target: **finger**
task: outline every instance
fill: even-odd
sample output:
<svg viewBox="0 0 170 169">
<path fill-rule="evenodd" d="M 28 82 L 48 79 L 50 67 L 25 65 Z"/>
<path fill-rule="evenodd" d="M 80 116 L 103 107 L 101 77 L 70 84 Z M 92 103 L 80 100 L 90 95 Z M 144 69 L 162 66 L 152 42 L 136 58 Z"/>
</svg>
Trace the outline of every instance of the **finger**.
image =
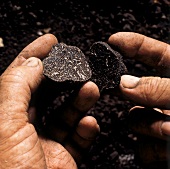
<svg viewBox="0 0 170 169">
<path fill-rule="evenodd" d="M 151 66 L 155 67 L 155 68 L 160 70 L 162 72 L 166 73 L 166 75 L 169 75 L 170 69 L 170 45 L 167 44 L 163 42 L 153 39 L 137 33 L 127 32 L 121 32 L 114 34 L 108 39 L 108 43 L 116 47 L 120 50 L 121 53 L 130 58 L 133 58 Z"/>
<path fill-rule="evenodd" d="M 70 153 L 74 158 L 77 161 L 75 162 L 80 162 L 85 154 L 85 152 L 87 152 L 94 141 L 100 130 L 100 128 L 95 118 L 91 116 L 87 116 L 80 120 L 80 121 L 76 129 L 76 130 L 71 137 L 71 140 L 68 139 L 65 144 L 65 147 Z"/>
<path fill-rule="evenodd" d="M 77 165 L 72 157 L 66 149 L 60 144 L 56 142 L 49 139 L 47 139 L 43 137 L 39 137 L 43 150 L 43 151 L 45 155 L 47 167 L 49 169 L 63 168 L 68 169 L 77 169 Z"/>
<path fill-rule="evenodd" d="M 47 56 L 51 49 L 53 45 L 56 45 L 54 44 L 58 43 L 57 39 L 54 35 L 50 34 L 46 34 L 38 38 L 31 43 L 23 49 L 15 59 L 10 65 L 9 68 L 12 68 L 20 65 L 27 59 L 31 57 L 36 57 L 40 59 L 42 59 Z"/>
<path fill-rule="evenodd" d="M 31 99 L 31 93 L 33 93 L 36 89 L 40 83 L 41 81 L 43 69 L 42 63 L 39 59 L 35 58 L 31 58 L 27 59 L 22 65 L 9 70 L 10 71 L 5 71 L 0 78 L 0 110 L 1 114 L 0 121 L 0 132 L 3 132 L 4 135 L 8 135 L 13 133 L 14 132 L 15 132 L 25 124 L 28 123 L 28 116 L 26 112 L 28 108 L 30 99 Z M 9 127 L 10 125 L 11 129 L 10 131 Z"/>
<path fill-rule="evenodd" d="M 168 136 L 169 141 L 170 139 L 169 135 L 170 137 L 170 110 L 164 110 L 162 111 L 165 115 L 165 119 L 161 125 L 161 130 L 163 134 L 164 135 Z"/>
<path fill-rule="evenodd" d="M 169 159 L 170 161 L 170 156 L 168 150 L 169 144 L 170 143 L 163 140 L 156 139 L 154 138 L 141 136 L 138 141 L 136 149 L 136 151 L 140 160 L 144 166 L 151 169 L 152 168 L 167 168 Z M 147 156 L 146 154 L 147 151 Z"/>
<path fill-rule="evenodd" d="M 100 97 L 100 93 L 98 88 L 96 84 L 90 81 L 86 83 L 85 83 L 81 88 L 75 98 L 65 110 L 62 117 L 63 121 L 65 121 L 68 126 L 72 127 L 76 124 L 77 124 L 81 117 L 82 118 L 85 114 L 86 112 L 92 108 L 92 107 L 96 102 L 99 98 Z"/>
<path fill-rule="evenodd" d="M 121 91 L 126 97 L 139 104 L 143 106 L 147 106 L 150 107 L 155 108 L 155 107 L 163 109 L 169 109 L 170 107 L 169 97 L 170 93 L 170 89 L 169 85 L 170 83 L 170 79 L 166 78 L 154 77 L 144 77 L 140 78 L 128 75 L 123 75 L 121 78 L 120 86 L 119 86 Z"/>
<path fill-rule="evenodd" d="M 89 81 L 83 85 L 77 94 L 76 97 L 69 101 L 65 106 L 65 103 L 61 110 L 60 117 L 58 117 L 58 113 L 53 113 L 49 120 L 49 117 L 48 120 L 47 124 L 48 128 L 48 131 L 53 138 L 54 139 L 60 142 L 61 142 L 67 137 L 68 133 L 72 131 L 75 128 L 79 121 L 85 114 L 88 110 L 92 108 L 92 107 L 96 102 L 100 96 L 99 90 L 97 86 L 92 82 Z"/>
<path fill-rule="evenodd" d="M 36 58 L 42 59 L 47 56 L 53 45 L 56 45 L 54 44 L 58 43 L 57 39 L 54 35 L 50 34 L 46 34 L 38 38 L 31 43 L 22 50 L 12 63 L 11 63 L 6 71 L 6 72 L 12 68 L 19 66 L 27 59 L 31 57 L 38 57 Z M 33 98 L 37 97 L 34 94 L 32 97 L 30 110 L 29 111 L 29 121 L 32 123 L 34 123 L 36 118 L 36 114 L 35 103 Z"/>
<path fill-rule="evenodd" d="M 83 149 L 89 148 L 94 140 L 95 140 L 97 135 L 99 134 L 100 130 L 100 128 L 95 118 L 91 116 L 87 116 L 83 118 L 82 118 L 79 123 L 74 134 L 73 133 L 72 139 Z"/>
<path fill-rule="evenodd" d="M 133 130 L 135 132 L 139 134 L 146 135 L 159 138 L 159 139 L 168 140 L 169 140 L 170 132 L 170 120 L 169 122 L 170 116 L 162 113 L 161 110 L 146 108 L 138 106 L 134 106 L 130 111 L 129 118 L 129 125 Z"/>
</svg>

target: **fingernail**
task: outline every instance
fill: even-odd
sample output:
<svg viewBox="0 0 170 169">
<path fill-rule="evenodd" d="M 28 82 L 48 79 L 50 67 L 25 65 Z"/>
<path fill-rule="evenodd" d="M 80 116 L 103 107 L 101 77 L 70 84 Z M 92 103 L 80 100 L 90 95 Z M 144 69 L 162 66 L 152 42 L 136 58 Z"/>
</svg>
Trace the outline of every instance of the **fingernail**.
<svg viewBox="0 0 170 169">
<path fill-rule="evenodd" d="M 123 87 L 126 88 L 130 88 L 128 89 L 135 88 L 137 86 L 140 80 L 140 78 L 134 76 L 128 75 L 125 75 L 121 76 L 121 82 L 120 82 Z"/>
<path fill-rule="evenodd" d="M 161 132 L 166 135 L 170 135 L 170 121 L 168 122 L 163 122 L 161 126 Z"/>
<path fill-rule="evenodd" d="M 33 58 L 33 57 L 28 59 L 21 65 L 31 67 L 35 67 L 39 65 L 39 59 L 37 58 Z"/>
</svg>

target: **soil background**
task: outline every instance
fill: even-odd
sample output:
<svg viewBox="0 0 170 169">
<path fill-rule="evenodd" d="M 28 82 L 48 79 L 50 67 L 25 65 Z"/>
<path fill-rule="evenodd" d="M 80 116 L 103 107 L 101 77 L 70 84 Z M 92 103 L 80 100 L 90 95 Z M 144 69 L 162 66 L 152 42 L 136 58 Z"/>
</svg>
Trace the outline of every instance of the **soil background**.
<svg viewBox="0 0 170 169">
<path fill-rule="evenodd" d="M 59 42 L 63 42 L 69 45 L 74 45 L 78 47 L 88 56 L 89 48 L 95 41 L 106 41 L 111 34 L 122 31 L 141 33 L 148 36 L 165 42 L 170 43 L 170 1 L 166 0 L 102 0 L 59 0 L 50 0 L 46 1 L 36 0 L 24 0 L 17 1 L 13 0 L 1 0 L 0 5 L 0 36 L 3 40 L 3 44 L 0 48 L 0 75 L 23 48 L 38 37 L 46 33 L 52 33 L 57 37 Z M 86 161 L 78 168 L 101 169 L 146 169 L 147 167 L 142 164 L 138 154 L 135 150 L 137 144 L 136 137 L 132 131 L 128 128 L 127 123 L 128 111 L 133 104 L 120 97 L 108 93 L 104 93 L 94 107 L 87 113 L 96 117 L 101 128 L 101 132 L 96 141 L 93 145 L 89 153 Z M 150 75 L 154 74 L 154 70 L 141 63 L 131 60 L 126 59 L 124 60 L 130 74 L 138 76 L 145 75 Z M 163 165 L 159 166 L 153 168 L 164 169 Z"/>
</svg>

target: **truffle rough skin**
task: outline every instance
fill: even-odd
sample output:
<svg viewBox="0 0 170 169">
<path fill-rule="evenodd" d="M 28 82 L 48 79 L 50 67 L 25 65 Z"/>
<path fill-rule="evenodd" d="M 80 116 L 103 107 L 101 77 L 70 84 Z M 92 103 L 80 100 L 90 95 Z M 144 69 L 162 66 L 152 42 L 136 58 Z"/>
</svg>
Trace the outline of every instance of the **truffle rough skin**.
<svg viewBox="0 0 170 169">
<path fill-rule="evenodd" d="M 89 63 L 92 70 L 92 75 L 91 80 L 96 83 L 101 91 L 104 89 L 115 88 L 120 82 L 121 75 L 125 74 L 127 71 L 127 69 L 123 62 L 121 54 L 111 48 L 107 43 L 99 41 L 100 42 L 96 42 L 91 46 L 90 50 Z"/>
<path fill-rule="evenodd" d="M 59 43 L 55 45 L 54 45 L 51 50 L 48 56 L 43 61 L 44 71 L 44 75 L 53 80 L 57 82 L 71 81 L 76 82 L 82 82 L 86 81 L 90 79 L 92 74 L 91 69 L 87 60 L 85 56 L 81 50 L 77 47 L 73 46 L 69 46 L 64 43 Z"/>
</svg>

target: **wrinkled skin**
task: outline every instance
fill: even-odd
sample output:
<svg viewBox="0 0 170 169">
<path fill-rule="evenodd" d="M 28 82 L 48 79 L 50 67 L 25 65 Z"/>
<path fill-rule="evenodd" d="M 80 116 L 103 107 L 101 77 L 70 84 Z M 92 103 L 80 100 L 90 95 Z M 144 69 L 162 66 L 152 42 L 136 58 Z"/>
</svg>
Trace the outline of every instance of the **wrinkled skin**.
<svg viewBox="0 0 170 169">
<path fill-rule="evenodd" d="M 36 168 L 47 169 L 56 169 L 61 168 L 76 169 L 77 167 L 75 160 L 78 161 L 82 154 L 79 148 L 88 148 L 99 131 L 99 126 L 94 118 L 88 116 L 81 119 L 78 124 L 72 138 L 79 147 L 76 149 L 69 141 L 63 146 L 59 143 L 39 135 L 37 133 L 34 126 L 31 122 L 34 121 L 34 116 L 38 113 L 34 107 L 29 107 L 30 100 L 32 95 L 36 90 L 41 82 L 44 78 L 42 74 L 43 68 L 41 61 L 49 52 L 52 46 L 57 43 L 57 39 L 50 33 L 39 38 L 25 48 L 11 64 L 0 78 L 0 169 Z M 145 140 L 146 145 L 142 149 L 142 157 L 146 163 L 157 161 L 161 161 L 170 159 L 166 147 L 169 142 L 170 128 L 170 123 L 167 118 L 170 113 L 169 97 L 170 93 L 169 81 L 170 63 L 170 45 L 136 33 L 122 32 L 114 34 L 109 38 L 108 43 L 116 47 L 127 57 L 138 60 L 156 68 L 161 74 L 166 76 L 167 78 L 155 77 L 136 77 L 128 75 L 121 76 L 120 89 L 125 97 L 139 104 L 139 106 L 133 107 L 130 111 L 130 126 L 136 132 L 153 137 L 152 142 Z M 86 112 L 92 107 L 99 97 L 99 91 L 96 85 L 91 82 L 87 82 L 82 87 L 77 94 L 77 97 L 70 104 L 63 113 L 65 117 L 61 120 L 68 120 L 67 123 L 74 123 L 75 115 L 79 115 L 84 116 Z M 62 136 L 62 130 L 53 128 L 51 133 L 55 134 L 56 140 L 62 140 L 58 137 Z M 153 141 L 156 148 L 156 157 L 154 151 L 150 145 L 153 145 Z M 70 134 L 65 131 L 65 135 Z"/>
<path fill-rule="evenodd" d="M 75 160 L 78 161 L 82 154 L 75 146 L 73 147 L 69 140 L 65 143 L 65 147 L 59 143 L 42 136 L 38 135 L 33 124 L 34 118 L 37 113 L 35 108 L 29 106 L 32 96 L 40 84 L 42 80 L 46 80 L 43 76 L 43 66 L 41 60 L 42 59 L 47 56 L 52 46 L 57 43 L 56 37 L 50 34 L 47 34 L 37 39 L 25 48 L 21 52 L 1 76 L 0 79 L 0 168 L 3 169 L 55 169 L 76 169 L 77 167 Z M 81 114 L 82 118 L 78 123 L 72 138 L 79 147 L 85 149 L 89 147 L 99 131 L 99 127 L 96 120 L 91 116 L 83 117 L 86 111 L 90 109 L 99 97 L 99 91 L 96 85 L 91 82 L 87 82 L 82 87 L 77 94 L 77 96 L 70 105 L 66 108 L 65 112 L 69 111 L 70 113 L 68 118 L 73 119 L 71 123 L 75 123 L 73 116 Z M 55 132 L 55 128 L 53 128 L 53 132 Z M 59 133 L 62 134 L 62 129 Z M 73 109 L 69 108 L 73 106 Z M 57 134 L 56 137 L 60 137 Z"/>
<path fill-rule="evenodd" d="M 170 96 L 170 45 L 165 43 L 145 36 L 137 33 L 129 32 L 122 32 L 111 35 L 108 41 L 109 44 L 117 48 L 124 56 L 144 63 L 155 68 L 158 72 L 158 77 L 136 77 L 129 75 L 124 75 L 121 77 L 120 88 L 121 92 L 127 99 L 132 101 L 139 105 L 134 107 L 130 110 L 129 116 L 130 126 L 135 132 L 147 136 L 151 136 L 145 138 L 141 141 L 142 145 L 140 152 L 144 162 L 146 163 L 150 163 L 159 161 L 170 160 L 170 154 L 168 151 L 167 146 L 169 145 L 170 127 Z"/>
</svg>

